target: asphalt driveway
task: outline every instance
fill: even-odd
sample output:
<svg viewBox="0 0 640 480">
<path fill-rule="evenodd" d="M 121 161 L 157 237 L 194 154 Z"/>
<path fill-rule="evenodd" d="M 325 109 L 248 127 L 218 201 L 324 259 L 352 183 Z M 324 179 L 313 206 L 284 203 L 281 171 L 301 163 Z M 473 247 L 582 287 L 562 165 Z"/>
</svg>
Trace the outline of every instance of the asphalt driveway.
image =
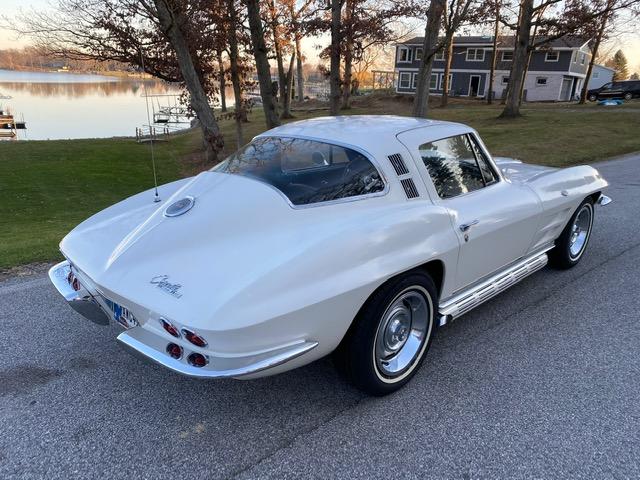
<svg viewBox="0 0 640 480">
<path fill-rule="evenodd" d="M 424 367 L 405 389 L 382 399 L 365 397 L 337 377 L 328 359 L 292 372 L 258 381 L 200 381 L 184 378 L 131 357 L 116 345 L 117 327 L 97 327 L 72 312 L 43 275 L 0 284 L 0 478 L 400 478 L 639 478 L 640 468 L 640 155 L 597 165 L 612 185 L 608 193 L 615 203 L 598 209 L 592 239 L 582 263 L 571 271 L 542 270 L 495 299 L 439 331 Z"/>
</svg>

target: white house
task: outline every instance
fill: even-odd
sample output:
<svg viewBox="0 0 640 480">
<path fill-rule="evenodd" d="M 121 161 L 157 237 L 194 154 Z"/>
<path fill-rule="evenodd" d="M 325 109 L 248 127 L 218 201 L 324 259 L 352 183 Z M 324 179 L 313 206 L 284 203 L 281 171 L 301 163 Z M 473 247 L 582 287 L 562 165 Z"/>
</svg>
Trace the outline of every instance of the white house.
<svg viewBox="0 0 640 480">
<path fill-rule="evenodd" d="M 597 64 L 594 64 L 591 76 L 588 82 L 588 88 L 589 90 L 598 88 L 612 81 L 615 70 L 612 68 Z"/>
</svg>

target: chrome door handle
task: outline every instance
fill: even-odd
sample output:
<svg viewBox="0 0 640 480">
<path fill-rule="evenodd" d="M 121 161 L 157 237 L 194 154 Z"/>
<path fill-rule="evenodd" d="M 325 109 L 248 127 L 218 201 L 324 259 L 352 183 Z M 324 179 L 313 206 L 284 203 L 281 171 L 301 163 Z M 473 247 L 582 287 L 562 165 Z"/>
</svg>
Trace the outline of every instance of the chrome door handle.
<svg viewBox="0 0 640 480">
<path fill-rule="evenodd" d="M 466 232 L 473 226 L 478 224 L 479 222 L 480 221 L 476 219 L 468 223 L 462 224 L 459 227 L 462 232 Z"/>
</svg>

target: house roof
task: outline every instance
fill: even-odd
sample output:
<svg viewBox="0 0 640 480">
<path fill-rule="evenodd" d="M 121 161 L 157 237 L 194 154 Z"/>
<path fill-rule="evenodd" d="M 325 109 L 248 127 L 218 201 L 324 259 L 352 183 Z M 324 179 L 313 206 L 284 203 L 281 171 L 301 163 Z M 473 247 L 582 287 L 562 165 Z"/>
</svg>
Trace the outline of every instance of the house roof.
<svg viewBox="0 0 640 480">
<path fill-rule="evenodd" d="M 596 67 L 608 70 L 614 72 L 615 72 L 615 69 L 601 64 L 595 64 L 593 65 L 594 69 Z"/>
<path fill-rule="evenodd" d="M 552 48 L 579 48 L 589 41 L 586 37 L 565 36 L 558 39 L 554 39 L 546 45 Z M 493 45 L 493 36 L 454 36 L 453 41 L 454 45 L 475 44 L 480 44 Z M 498 39 L 498 47 L 513 47 L 515 42 L 515 36 L 500 36 Z M 421 45 L 424 41 L 424 37 L 414 37 L 402 43 L 403 45 Z M 535 41 L 540 41 L 546 38 L 542 36 L 538 36 Z"/>
</svg>

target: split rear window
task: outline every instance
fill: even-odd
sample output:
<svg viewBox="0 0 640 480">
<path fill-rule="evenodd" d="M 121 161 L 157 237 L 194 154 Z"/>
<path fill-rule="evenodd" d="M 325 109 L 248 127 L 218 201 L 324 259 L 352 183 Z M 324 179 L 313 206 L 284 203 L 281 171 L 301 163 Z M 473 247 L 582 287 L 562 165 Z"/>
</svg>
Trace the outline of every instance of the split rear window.
<svg viewBox="0 0 640 480">
<path fill-rule="evenodd" d="M 376 193 L 384 191 L 384 183 L 378 171 L 368 158 L 361 153 L 349 148 L 313 140 L 277 137 L 260 137 L 244 147 L 210 171 L 246 176 L 269 184 L 281 191 L 293 205 L 307 205 Z"/>
</svg>

